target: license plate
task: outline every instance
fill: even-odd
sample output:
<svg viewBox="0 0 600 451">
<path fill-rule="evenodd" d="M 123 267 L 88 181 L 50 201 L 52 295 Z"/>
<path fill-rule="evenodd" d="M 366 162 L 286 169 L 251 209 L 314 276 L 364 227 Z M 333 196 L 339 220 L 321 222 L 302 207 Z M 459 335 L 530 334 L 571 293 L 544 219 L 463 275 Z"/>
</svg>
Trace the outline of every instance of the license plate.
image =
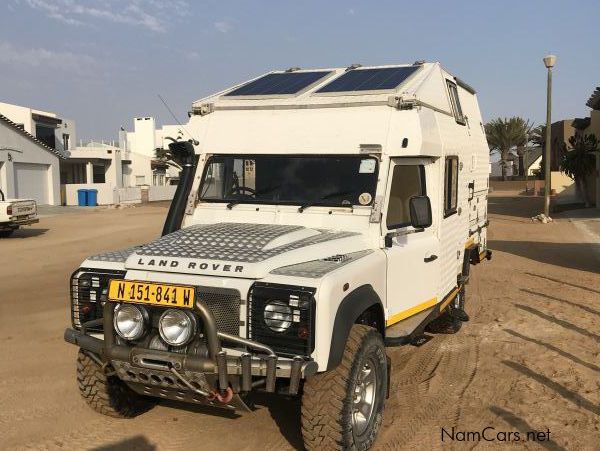
<svg viewBox="0 0 600 451">
<path fill-rule="evenodd" d="M 194 287 L 188 286 L 175 285 L 122 280 L 111 280 L 109 284 L 108 297 L 109 301 L 125 302 L 154 305 L 158 306 L 173 307 L 193 308 L 195 299 L 195 292 Z"/>
</svg>

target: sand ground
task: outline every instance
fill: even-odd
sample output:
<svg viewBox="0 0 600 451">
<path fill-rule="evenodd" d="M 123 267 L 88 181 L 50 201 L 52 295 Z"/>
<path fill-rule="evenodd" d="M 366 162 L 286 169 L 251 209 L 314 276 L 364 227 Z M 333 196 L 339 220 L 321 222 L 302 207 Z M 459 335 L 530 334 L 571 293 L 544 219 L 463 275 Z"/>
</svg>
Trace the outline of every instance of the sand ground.
<svg viewBox="0 0 600 451">
<path fill-rule="evenodd" d="M 389 348 L 392 361 L 391 396 L 386 405 L 384 426 L 377 441 L 377 449 L 414 450 L 461 449 L 501 449 L 598 450 L 600 439 L 600 242 L 568 219 L 559 219 L 549 226 L 530 222 L 529 217 L 540 211 L 539 199 L 495 192 L 490 198 L 490 248 L 494 250 L 493 260 L 474 267 L 467 293 L 467 308 L 472 318 L 457 335 L 437 335 L 420 347 Z M 292 449 L 301 447 L 298 402 L 271 396 L 258 396 L 256 412 L 242 415 L 226 415 L 200 408 L 164 402 L 148 413 L 131 420 L 106 419 L 90 410 L 80 398 L 75 383 L 75 348 L 62 342 L 63 329 L 69 324 L 68 278 L 84 257 L 100 250 L 116 249 L 148 241 L 159 234 L 166 209 L 161 205 L 118 210 L 77 211 L 42 218 L 39 224 L 0 241 L 0 449 L 48 449 L 144 450 L 199 449 L 246 450 Z M 551 432 L 543 441 L 525 441 L 527 431 Z M 486 427 L 485 440 L 467 432 L 482 432 Z"/>
</svg>

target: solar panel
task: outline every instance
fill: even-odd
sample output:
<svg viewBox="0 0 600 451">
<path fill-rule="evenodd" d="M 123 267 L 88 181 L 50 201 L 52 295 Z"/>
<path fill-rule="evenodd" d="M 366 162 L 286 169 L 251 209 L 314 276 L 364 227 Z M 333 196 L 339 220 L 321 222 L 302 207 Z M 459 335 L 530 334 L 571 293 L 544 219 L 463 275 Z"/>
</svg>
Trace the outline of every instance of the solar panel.
<svg viewBox="0 0 600 451">
<path fill-rule="evenodd" d="M 384 90 L 394 89 L 398 86 L 417 70 L 420 66 L 409 66 L 405 67 L 398 67 L 359 69 L 350 70 L 316 91 L 318 93 L 357 91 Z"/>
<path fill-rule="evenodd" d="M 311 72 L 297 72 L 275 73 L 268 74 L 244 85 L 224 95 L 226 96 L 242 96 L 265 95 L 290 94 L 295 94 L 316 82 L 331 73 L 330 71 L 315 71 Z"/>
</svg>

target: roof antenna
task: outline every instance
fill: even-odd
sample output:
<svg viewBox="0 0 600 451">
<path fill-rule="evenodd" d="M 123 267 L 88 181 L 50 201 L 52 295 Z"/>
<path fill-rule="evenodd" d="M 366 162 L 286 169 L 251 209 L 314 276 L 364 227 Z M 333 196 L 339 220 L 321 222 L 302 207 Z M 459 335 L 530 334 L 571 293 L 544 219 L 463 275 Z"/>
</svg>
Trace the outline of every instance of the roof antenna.
<svg viewBox="0 0 600 451">
<path fill-rule="evenodd" d="M 183 125 L 178 119 L 166 102 L 160 94 L 157 94 L 157 95 L 166 108 L 173 118 L 180 126 L 190 137 L 193 145 L 199 145 L 199 141 L 194 138 Z"/>
</svg>

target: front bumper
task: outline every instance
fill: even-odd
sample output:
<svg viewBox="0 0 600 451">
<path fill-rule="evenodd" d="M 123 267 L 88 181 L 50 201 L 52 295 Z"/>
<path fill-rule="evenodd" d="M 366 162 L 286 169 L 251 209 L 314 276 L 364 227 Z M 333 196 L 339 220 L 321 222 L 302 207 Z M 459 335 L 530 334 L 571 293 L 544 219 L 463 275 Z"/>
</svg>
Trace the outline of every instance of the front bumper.
<svg viewBox="0 0 600 451">
<path fill-rule="evenodd" d="M 186 400 L 201 401 L 216 399 L 229 401 L 228 393 L 247 392 L 263 385 L 266 392 L 274 392 L 276 379 L 281 378 L 289 379 L 288 395 L 298 394 L 300 380 L 315 374 L 318 369 L 317 363 L 300 356 L 289 359 L 279 359 L 272 349 L 258 342 L 217 331 L 216 322 L 212 312 L 200 302 L 195 305 L 194 310 L 203 322 L 208 353 L 207 357 L 202 356 L 120 345 L 117 343 L 113 325 L 113 303 L 106 301 L 103 311 L 103 318 L 83 324 L 81 330 L 67 328 L 63 337 L 66 341 L 98 356 L 102 363 L 111 364 L 121 380 L 133 384 L 132 388 L 141 390 L 142 394 Z M 228 355 L 221 343 L 230 343 L 245 349 L 240 355 Z M 104 340 L 91 336 L 87 328 L 103 325 Z"/>
</svg>

